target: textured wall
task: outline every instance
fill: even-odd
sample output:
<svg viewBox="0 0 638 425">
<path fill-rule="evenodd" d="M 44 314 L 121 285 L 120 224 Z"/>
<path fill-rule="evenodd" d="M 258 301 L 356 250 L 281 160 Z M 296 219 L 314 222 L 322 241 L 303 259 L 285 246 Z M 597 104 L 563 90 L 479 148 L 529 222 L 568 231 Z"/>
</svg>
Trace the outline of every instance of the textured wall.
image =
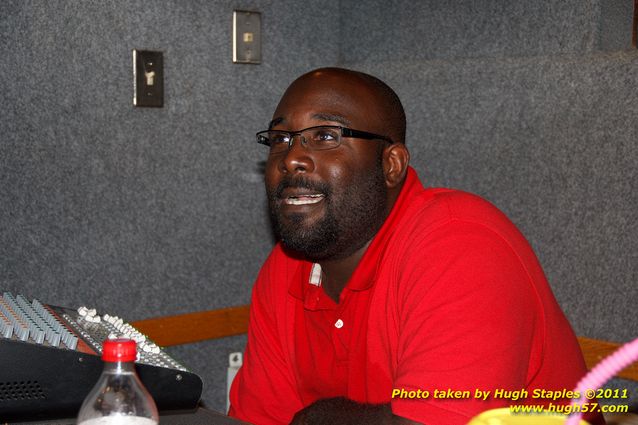
<svg viewBox="0 0 638 425">
<path fill-rule="evenodd" d="M 574 52 L 592 51 L 598 37 L 598 18 L 600 11 L 597 0 L 568 0 L 562 1 L 546 0 L 524 1 L 480 0 L 449 2 L 434 0 L 415 1 L 403 0 L 343 2 L 342 25 L 344 34 L 349 34 L 343 40 L 342 58 L 348 61 L 373 61 L 476 57 L 530 56 Z"/>
<path fill-rule="evenodd" d="M 327 1 L 166 1 L 4 1 L 0 2 L 0 162 L 0 287 L 54 304 L 73 307 L 84 303 L 132 320 L 247 303 L 254 278 L 273 241 L 267 220 L 259 162 L 265 158 L 265 148 L 254 144 L 254 133 L 266 126 L 283 89 L 299 73 L 337 60 L 337 33 L 323 30 L 338 19 L 338 3 Z M 223 408 L 227 352 L 243 348 L 242 337 L 172 350 L 207 381 L 205 397 L 214 407 Z M 165 65 L 165 107 L 160 109 L 132 107 L 132 48 L 163 50 Z M 263 14 L 263 64 L 258 66 L 231 64 L 232 9 L 259 9 Z"/>
<path fill-rule="evenodd" d="M 368 71 L 388 80 L 403 98 L 409 118 L 408 138 L 415 166 L 428 184 L 453 186 L 484 195 L 511 216 L 534 245 L 558 297 L 579 334 L 621 341 L 636 336 L 637 198 L 635 193 L 637 53 L 629 51 L 631 0 L 504 1 L 490 0 L 455 2 L 397 0 L 335 1 L 255 0 L 243 2 L 191 0 L 131 1 L 4 1 L 0 2 L 0 287 L 64 306 L 88 304 L 131 320 L 246 303 L 254 277 L 272 242 L 266 215 L 260 166 L 265 154 L 253 141 L 253 133 L 265 126 L 282 91 L 293 78 L 310 68 L 338 64 Z M 243 348 L 244 336 L 168 349 L 206 379 L 204 399 L 212 408 L 223 409 L 227 352 Z M 145 109 L 132 107 L 132 48 L 163 50 L 165 57 L 165 108 Z M 256 66 L 231 64 L 230 45 L 232 9 L 253 9 L 263 12 L 263 64 Z"/>
</svg>

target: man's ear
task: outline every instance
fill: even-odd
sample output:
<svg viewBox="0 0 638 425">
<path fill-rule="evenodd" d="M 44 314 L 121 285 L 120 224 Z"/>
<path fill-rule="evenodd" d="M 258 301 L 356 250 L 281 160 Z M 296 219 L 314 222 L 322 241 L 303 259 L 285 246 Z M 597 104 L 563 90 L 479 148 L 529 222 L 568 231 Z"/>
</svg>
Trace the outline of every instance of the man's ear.
<svg viewBox="0 0 638 425">
<path fill-rule="evenodd" d="M 407 173 L 410 155 L 404 143 L 394 143 L 385 147 L 383 154 L 383 166 L 386 183 L 386 186 L 391 189 L 399 186 L 404 180 Z"/>
</svg>

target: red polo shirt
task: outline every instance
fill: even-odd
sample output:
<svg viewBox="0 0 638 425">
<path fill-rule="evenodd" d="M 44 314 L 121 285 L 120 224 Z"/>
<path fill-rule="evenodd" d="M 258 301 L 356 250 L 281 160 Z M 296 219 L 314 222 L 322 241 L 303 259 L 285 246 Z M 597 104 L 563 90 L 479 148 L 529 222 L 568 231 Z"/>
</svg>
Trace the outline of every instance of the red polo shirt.
<svg viewBox="0 0 638 425">
<path fill-rule="evenodd" d="M 466 424 L 477 412 L 514 403 L 507 399 L 493 396 L 495 390 L 572 389 L 586 371 L 575 336 L 555 300 L 533 251 L 515 226 L 495 207 L 475 195 L 444 189 L 424 189 L 412 168 L 393 210 L 367 250 L 336 304 L 323 292 L 314 264 L 292 258 L 277 244 L 259 274 L 253 291 L 248 339 L 244 362 L 231 388 L 231 415 L 258 424 L 289 423 L 296 412 L 318 399 L 343 396 L 362 403 L 390 403 L 394 414 L 429 424 Z M 428 391 L 428 398 L 392 398 L 393 389 Z M 450 390 L 471 392 L 468 398 L 435 398 L 435 389 L 439 396 Z M 475 398 L 476 389 L 492 393 L 484 400 Z"/>
</svg>

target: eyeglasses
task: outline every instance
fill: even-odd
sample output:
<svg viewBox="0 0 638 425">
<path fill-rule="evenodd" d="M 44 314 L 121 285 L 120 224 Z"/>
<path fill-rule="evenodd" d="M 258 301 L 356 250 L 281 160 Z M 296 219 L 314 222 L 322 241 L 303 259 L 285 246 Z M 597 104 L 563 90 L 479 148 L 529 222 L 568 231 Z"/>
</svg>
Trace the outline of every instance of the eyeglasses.
<svg viewBox="0 0 638 425">
<path fill-rule="evenodd" d="M 373 140 L 381 140 L 393 143 L 391 139 L 385 136 L 338 126 L 316 126 L 296 131 L 268 130 L 256 133 L 257 142 L 270 147 L 270 154 L 274 154 L 286 152 L 291 146 L 295 136 L 300 135 L 302 144 L 311 150 L 324 150 L 333 149 L 339 146 L 343 137 Z"/>
</svg>

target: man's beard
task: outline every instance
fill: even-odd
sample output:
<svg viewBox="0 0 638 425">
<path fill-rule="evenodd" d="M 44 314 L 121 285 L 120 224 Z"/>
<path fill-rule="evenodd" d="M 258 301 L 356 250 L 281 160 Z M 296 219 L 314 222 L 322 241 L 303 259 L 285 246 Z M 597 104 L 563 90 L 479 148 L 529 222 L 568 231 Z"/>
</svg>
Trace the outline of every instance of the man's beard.
<svg viewBox="0 0 638 425">
<path fill-rule="evenodd" d="M 348 257 L 371 240 L 383 224 L 387 214 L 387 189 L 385 185 L 385 177 L 379 160 L 372 173 L 356 175 L 351 183 L 345 187 L 334 188 L 325 183 L 315 183 L 301 174 L 294 176 L 286 175 L 274 190 L 268 192 L 271 219 L 275 233 L 285 247 L 302 255 L 308 260 L 315 262 L 327 259 L 339 259 Z M 287 187 L 305 188 L 325 194 L 324 216 L 311 226 L 304 225 L 305 214 L 293 214 L 284 218 L 279 210 L 278 204 L 282 191 Z"/>
</svg>

